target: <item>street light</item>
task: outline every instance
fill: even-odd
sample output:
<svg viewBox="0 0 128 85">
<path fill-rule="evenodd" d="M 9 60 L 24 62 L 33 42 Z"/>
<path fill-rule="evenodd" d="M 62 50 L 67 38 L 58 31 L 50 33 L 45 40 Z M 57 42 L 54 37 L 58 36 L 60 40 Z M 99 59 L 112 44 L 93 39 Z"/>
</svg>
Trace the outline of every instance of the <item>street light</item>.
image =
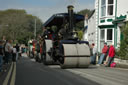
<svg viewBox="0 0 128 85">
<path fill-rule="evenodd" d="M 36 17 L 35 20 L 35 25 L 34 36 L 36 39 Z"/>
</svg>

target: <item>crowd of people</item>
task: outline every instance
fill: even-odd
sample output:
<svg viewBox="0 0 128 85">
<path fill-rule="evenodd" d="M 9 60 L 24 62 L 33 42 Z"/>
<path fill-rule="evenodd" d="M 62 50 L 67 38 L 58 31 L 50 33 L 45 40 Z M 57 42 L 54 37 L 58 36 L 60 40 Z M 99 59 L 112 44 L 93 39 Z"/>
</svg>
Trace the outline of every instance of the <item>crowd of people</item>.
<svg viewBox="0 0 128 85">
<path fill-rule="evenodd" d="M 103 65 L 107 67 L 110 67 L 113 62 L 114 62 L 115 50 L 114 46 L 112 44 L 108 45 L 107 44 L 105 41 L 104 46 L 102 49 L 102 52 L 100 56 L 99 57 L 97 49 L 94 43 L 92 43 L 91 47 L 90 45 L 91 51 L 91 64 L 99 66 Z M 97 58 L 98 58 L 98 59 L 97 60 Z"/>
<path fill-rule="evenodd" d="M 7 41 L 0 40 L 0 72 L 5 71 L 7 70 L 2 68 L 4 67 L 2 66 L 7 65 L 8 65 L 12 62 L 16 62 L 18 59 L 20 48 L 18 44 L 13 45 L 12 40 L 5 40 Z"/>
</svg>

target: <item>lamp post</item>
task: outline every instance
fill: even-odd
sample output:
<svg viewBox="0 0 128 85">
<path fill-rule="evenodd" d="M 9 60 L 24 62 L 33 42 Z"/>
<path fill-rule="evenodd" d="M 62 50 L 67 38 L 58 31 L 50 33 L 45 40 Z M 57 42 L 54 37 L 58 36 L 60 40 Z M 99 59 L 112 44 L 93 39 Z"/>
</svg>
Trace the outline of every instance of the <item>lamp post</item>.
<svg viewBox="0 0 128 85">
<path fill-rule="evenodd" d="M 35 25 L 34 34 L 35 40 L 36 38 L 36 18 L 35 20 Z"/>
</svg>

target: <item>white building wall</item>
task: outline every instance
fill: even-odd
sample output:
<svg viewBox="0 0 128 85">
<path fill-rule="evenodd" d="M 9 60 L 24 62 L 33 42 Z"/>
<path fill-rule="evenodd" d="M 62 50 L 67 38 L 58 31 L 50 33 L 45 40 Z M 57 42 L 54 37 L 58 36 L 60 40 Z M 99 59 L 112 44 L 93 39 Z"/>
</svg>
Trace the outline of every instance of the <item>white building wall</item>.
<svg viewBox="0 0 128 85">
<path fill-rule="evenodd" d="M 92 15 L 88 21 L 88 40 L 90 44 L 95 43 L 96 44 L 97 43 L 96 38 L 96 33 L 97 35 L 96 31 L 97 33 L 96 28 L 96 18 L 95 11 L 93 15 Z"/>
<path fill-rule="evenodd" d="M 88 32 L 87 31 L 88 29 L 84 31 L 83 38 L 84 41 L 88 41 Z"/>
<path fill-rule="evenodd" d="M 95 38 L 96 36 L 95 41 L 95 45 L 99 51 L 98 47 L 99 45 L 99 44 L 98 40 L 99 42 L 99 35 L 98 37 L 99 31 L 99 27 L 98 29 L 99 22 L 98 17 L 99 19 L 99 11 L 98 6 L 99 8 L 99 0 L 95 0 L 95 19 L 96 27 L 95 25 L 96 31 L 95 29 L 96 33 L 95 36 L 96 34 Z"/>
<path fill-rule="evenodd" d="M 83 40 L 86 41 L 88 41 L 88 29 L 89 28 L 85 29 L 83 36 Z M 88 26 L 88 20 L 86 18 L 84 22 L 84 27 Z"/>
</svg>

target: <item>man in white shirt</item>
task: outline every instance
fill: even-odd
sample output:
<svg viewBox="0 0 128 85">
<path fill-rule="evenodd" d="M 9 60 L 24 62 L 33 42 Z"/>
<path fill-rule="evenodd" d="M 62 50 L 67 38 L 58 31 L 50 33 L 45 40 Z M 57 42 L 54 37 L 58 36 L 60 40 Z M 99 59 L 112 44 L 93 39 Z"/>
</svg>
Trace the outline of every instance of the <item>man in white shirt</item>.
<svg viewBox="0 0 128 85">
<path fill-rule="evenodd" d="M 11 56 L 12 48 L 12 44 L 11 46 L 12 41 L 10 40 L 6 42 L 5 49 L 5 63 L 8 63 L 10 59 L 11 62 Z"/>
</svg>

